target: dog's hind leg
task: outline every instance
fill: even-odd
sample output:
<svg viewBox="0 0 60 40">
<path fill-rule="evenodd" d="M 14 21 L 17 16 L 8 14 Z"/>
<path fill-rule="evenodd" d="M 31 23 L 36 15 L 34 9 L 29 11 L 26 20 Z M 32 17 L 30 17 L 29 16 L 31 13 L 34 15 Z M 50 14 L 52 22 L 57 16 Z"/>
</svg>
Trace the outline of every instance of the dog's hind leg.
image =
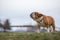
<svg viewBox="0 0 60 40">
<path fill-rule="evenodd" d="M 53 32 L 55 32 L 55 24 L 52 24 Z"/>
</svg>

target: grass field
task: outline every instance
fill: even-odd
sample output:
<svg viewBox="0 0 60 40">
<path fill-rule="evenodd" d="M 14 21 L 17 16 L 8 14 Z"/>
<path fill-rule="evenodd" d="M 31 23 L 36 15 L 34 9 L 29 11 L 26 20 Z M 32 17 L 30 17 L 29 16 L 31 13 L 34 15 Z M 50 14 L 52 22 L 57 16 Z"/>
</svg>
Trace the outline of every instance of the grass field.
<svg viewBox="0 0 60 40">
<path fill-rule="evenodd" d="M 51 33 L 44 32 L 42 33 L 30 32 L 0 32 L 0 40 L 60 40 L 60 33 L 59 32 Z"/>
</svg>

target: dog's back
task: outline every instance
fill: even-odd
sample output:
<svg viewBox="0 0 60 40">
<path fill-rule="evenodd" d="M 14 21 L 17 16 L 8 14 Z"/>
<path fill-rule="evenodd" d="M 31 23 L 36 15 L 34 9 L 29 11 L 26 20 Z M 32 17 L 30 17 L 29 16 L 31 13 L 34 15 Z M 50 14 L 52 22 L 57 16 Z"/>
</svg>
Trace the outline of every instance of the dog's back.
<svg viewBox="0 0 60 40">
<path fill-rule="evenodd" d="M 43 18 L 43 22 L 47 25 L 52 25 L 54 23 L 54 19 L 50 16 L 44 16 Z"/>
</svg>

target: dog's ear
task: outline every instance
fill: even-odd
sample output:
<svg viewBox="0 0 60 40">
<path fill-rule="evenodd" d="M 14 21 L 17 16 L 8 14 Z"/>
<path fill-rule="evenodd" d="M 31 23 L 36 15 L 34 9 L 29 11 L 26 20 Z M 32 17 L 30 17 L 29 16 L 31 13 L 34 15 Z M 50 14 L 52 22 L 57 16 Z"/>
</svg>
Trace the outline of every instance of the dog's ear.
<svg viewBox="0 0 60 40">
<path fill-rule="evenodd" d="M 35 15 L 39 17 L 43 16 L 44 15 L 38 12 L 35 12 Z"/>
<path fill-rule="evenodd" d="M 43 16 L 43 14 L 39 14 L 39 17 Z"/>
</svg>

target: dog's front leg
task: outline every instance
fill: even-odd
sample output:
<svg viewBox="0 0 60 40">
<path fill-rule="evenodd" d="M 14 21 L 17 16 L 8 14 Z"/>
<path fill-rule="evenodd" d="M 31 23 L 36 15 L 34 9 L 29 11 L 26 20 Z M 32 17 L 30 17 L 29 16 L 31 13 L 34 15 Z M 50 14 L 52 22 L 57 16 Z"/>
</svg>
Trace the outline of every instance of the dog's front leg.
<svg viewBox="0 0 60 40">
<path fill-rule="evenodd" d="M 50 29 L 48 24 L 47 28 L 47 32 L 50 32 Z"/>
<path fill-rule="evenodd" d="M 40 26 L 41 25 L 37 24 L 37 33 L 40 33 Z"/>
<path fill-rule="evenodd" d="M 49 28 L 47 28 L 47 32 L 50 32 Z"/>
</svg>

